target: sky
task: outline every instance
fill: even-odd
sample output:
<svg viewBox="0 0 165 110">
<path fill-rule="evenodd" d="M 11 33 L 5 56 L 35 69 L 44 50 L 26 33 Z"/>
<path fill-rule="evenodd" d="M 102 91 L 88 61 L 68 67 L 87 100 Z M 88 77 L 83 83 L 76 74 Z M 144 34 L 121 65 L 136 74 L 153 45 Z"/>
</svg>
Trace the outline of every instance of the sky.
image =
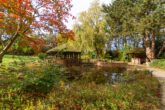
<svg viewBox="0 0 165 110">
<path fill-rule="evenodd" d="M 77 18 L 78 18 L 79 14 L 83 11 L 89 10 L 87 9 L 89 8 L 91 3 L 96 0 L 72 0 L 73 8 L 72 6 L 71 14 Z M 70 29 L 72 29 L 73 23 L 74 25 L 75 20 L 73 20 L 70 18 L 67 24 L 67 27 Z M 103 4 L 103 3 L 107 4 L 111 3 L 111 0 L 100 0 L 100 3 Z"/>
</svg>

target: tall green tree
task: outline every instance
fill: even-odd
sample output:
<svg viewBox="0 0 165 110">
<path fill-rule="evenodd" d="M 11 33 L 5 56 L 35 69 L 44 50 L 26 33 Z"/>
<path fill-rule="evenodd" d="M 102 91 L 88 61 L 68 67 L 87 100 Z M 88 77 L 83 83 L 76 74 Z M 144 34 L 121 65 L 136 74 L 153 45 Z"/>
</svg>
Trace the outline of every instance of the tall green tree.
<svg viewBox="0 0 165 110">
<path fill-rule="evenodd" d="M 144 40 L 146 50 L 146 54 L 149 60 L 153 60 L 155 57 L 155 40 L 160 32 L 161 29 L 164 28 L 165 17 L 164 15 L 165 11 L 164 6 L 164 2 L 161 0 L 115 0 L 112 4 L 108 5 L 104 5 L 103 7 L 106 14 L 106 20 L 110 28 L 109 30 L 110 36 L 115 37 L 124 36 L 122 37 L 128 36 L 130 37 L 135 35 L 142 36 Z"/>
<path fill-rule="evenodd" d="M 137 3 L 133 9 L 133 12 L 134 10 L 136 16 L 135 17 L 139 20 L 135 23 L 135 27 L 138 33 L 139 32 L 142 36 L 143 34 L 146 50 L 146 54 L 149 60 L 153 60 L 155 57 L 155 43 L 156 37 L 161 37 L 158 35 L 160 32 L 161 28 L 164 28 L 165 16 L 164 17 L 165 10 L 163 9 L 165 9 L 163 1 L 159 0 L 142 0 Z M 138 8 L 138 12 L 137 10 Z"/>
<path fill-rule="evenodd" d="M 74 26 L 75 38 L 77 47 L 79 48 L 86 53 L 93 52 L 95 52 L 99 57 L 103 56 L 105 52 L 104 51 L 106 40 L 106 34 L 105 30 L 106 22 L 104 17 L 105 17 L 101 7 L 99 1 L 94 1 L 96 2 L 93 2 L 88 10 L 81 13 L 76 24 Z"/>
<path fill-rule="evenodd" d="M 126 39 L 126 37 L 132 34 L 133 34 L 134 30 L 132 29 L 134 29 L 132 24 L 130 20 L 131 14 L 133 14 L 129 12 L 130 9 L 129 8 L 133 6 L 133 2 L 130 0 L 117 0 L 115 1 L 111 4 L 107 5 L 103 5 L 103 10 L 104 8 L 103 12 L 105 12 L 106 16 L 106 20 L 109 27 L 109 30 L 106 31 L 110 34 L 110 37 L 123 37 L 123 45 L 126 45 L 127 44 Z"/>
</svg>

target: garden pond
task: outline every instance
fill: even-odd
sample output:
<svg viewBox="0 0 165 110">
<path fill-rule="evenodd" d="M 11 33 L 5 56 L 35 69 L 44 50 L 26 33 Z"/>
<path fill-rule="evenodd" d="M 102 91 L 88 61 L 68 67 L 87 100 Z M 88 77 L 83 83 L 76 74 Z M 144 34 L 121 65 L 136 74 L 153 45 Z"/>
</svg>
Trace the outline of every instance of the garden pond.
<svg viewBox="0 0 165 110">
<path fill-rule="evenodd" d="M 90 83 L 88 82 L 93 82 L 97 84 L 106 84 L 106 85 L 119 83 L 122 82 L 122 78 L 127 69 L 124 67 L 107 67 L 91 66 L 71 66 L 73 67 L 68 67 L 68 71 L 69 71 L 68 77 L 69 81 L 82 80 L 84 83 L 84 81 Z"/>
</svg>

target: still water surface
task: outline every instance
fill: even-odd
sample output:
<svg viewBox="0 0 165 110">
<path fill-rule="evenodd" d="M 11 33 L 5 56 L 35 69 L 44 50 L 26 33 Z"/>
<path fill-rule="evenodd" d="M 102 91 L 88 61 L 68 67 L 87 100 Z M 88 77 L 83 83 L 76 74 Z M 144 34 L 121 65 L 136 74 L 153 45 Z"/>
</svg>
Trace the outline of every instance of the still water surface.
<svg viewBox="0 0 165 110">
<path fill-rule="evenodd" d="M 85 81 L 88 82 L 95 82 L 97 84 L 111 84 L 118 83 L 122 82 L 122 78 L 124 74 L 124 73 L 126 70 L 126 68 L 122 67 L 106 67 L 90 66 L 72 66 L 74 67 L 69 67 L 68 69 L 69 71 L 68 78 L 70 81 L 79 80 Z"/>
</svg>

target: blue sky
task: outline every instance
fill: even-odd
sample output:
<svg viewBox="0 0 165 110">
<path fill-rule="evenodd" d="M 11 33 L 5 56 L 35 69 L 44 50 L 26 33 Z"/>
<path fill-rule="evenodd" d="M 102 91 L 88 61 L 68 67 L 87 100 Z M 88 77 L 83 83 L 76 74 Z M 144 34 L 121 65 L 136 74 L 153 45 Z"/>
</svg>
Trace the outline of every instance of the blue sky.
<svg viewBox="0 0 165 110">
<path fill-rule="evenodd" d="M 76 17 L 77 19 L 79 15 L 82 11 L 85 11 L 89 8 L 91 3 L 96 0 L 72 0 L 72 2 L 73 6 L 71 11 L 72 15 Z M 68 24 L 67 22 L 67 27 L 70 29 L 72 29 L 73 23 L 74 25 L 75 20 L 72 20 L 70 17 Z M 104 3 L 107 4 L 111 3 L 111 0 L 99 0 L 102 5 Z"/>
</svg>

